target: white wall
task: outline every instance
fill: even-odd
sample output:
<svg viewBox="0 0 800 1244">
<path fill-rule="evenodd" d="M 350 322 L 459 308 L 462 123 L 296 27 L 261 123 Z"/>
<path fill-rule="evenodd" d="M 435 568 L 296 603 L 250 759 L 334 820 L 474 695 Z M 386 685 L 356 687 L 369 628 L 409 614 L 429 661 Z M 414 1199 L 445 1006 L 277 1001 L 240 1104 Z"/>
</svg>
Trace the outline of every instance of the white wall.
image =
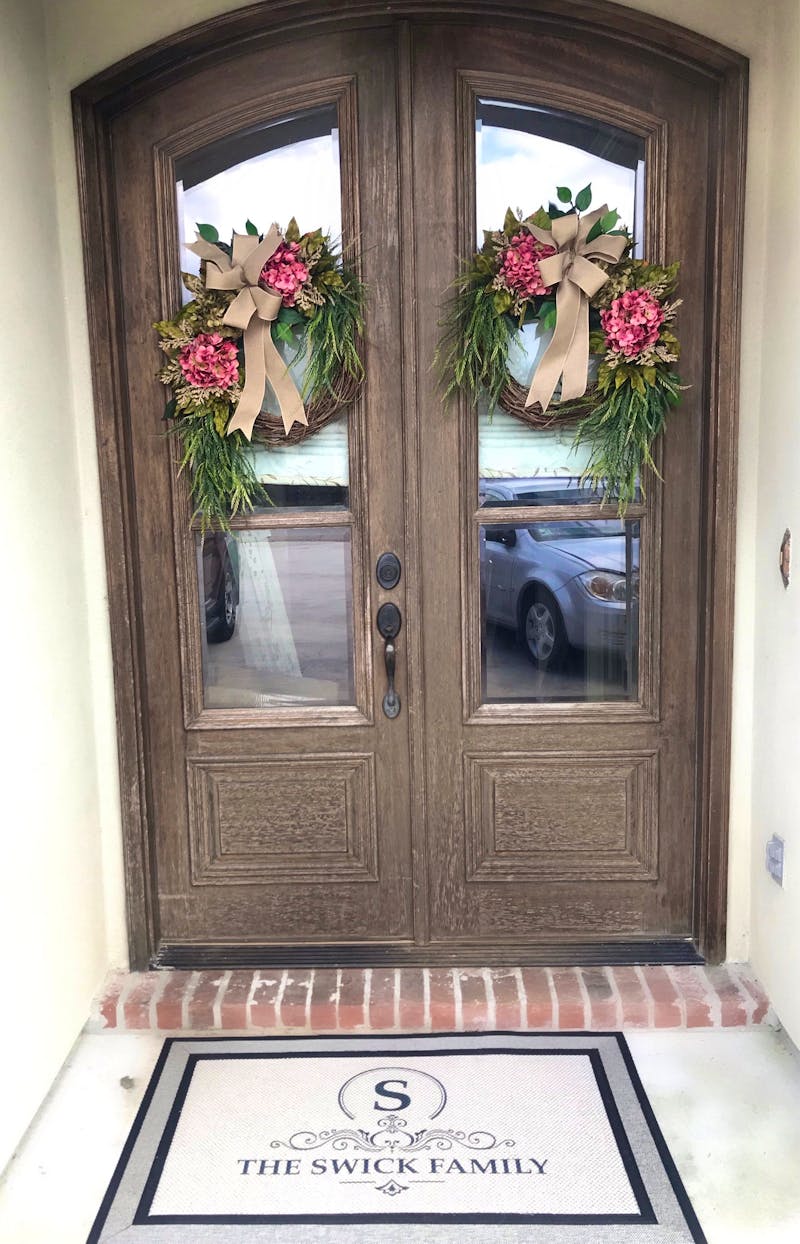
<svg viewBox="0 0 800 1244">
<path fill-rule="evenodd" d="M 66 344 L 53 311 L 38 317 L 36 337 L 14 339 L 14 356 L 1 374 L 0 403 L 9 396 L 8 375 L 15 377 L 6 425 L 21 408 L 47 410 L 50 419 L 33 458 L 22 435 L 6 432 L 5 444 L 14 447 L 11 482 L 0 493 L 15 517 L 41 477 L 48 479 L 44 500 L 26 508 L 26 599 L 41 608 L 20 621 L 11 698 L 23 718 L 12 768 L 11 804 L 37 832 L 26 835 L 19 875 L 31 877 L 52 849 L 52 864 L 28 896 L 31 923 L 40 929 L 28 961 L 55 965 L 54 947 L 68 945 L 63 990 L 73 1029 L 85 1012 L 89 986 L 103 964 L 124 962 L 125 934 L 112 684 L 69 90 L 89 76 L 164 35 L 238 5 L 220 0 L 136 0 L 110 5 L 105 0 L 44 0 L 62 285 L 57 294 L 66 327 Z M 633 5 L 716 38 L 752 58 L 745 259 L 738 545 L 729 930 L 729 958 L 746 958 L 751 952 L 795 1041 L 800 1039 L 800 1002 L 791 996 L 800 957 L 800 910 L 792 901 L 793 845 L 800 837 L 787 822 L 800 811 L 800 774 L 792 733 L 800 671 L 795 599 L 800 583 L 787 596 L 776 586 L 775 557 L 780 534 L 796 515 L 798 502 L 791 448 L 800 448 L 791 405 L 780 396 L 797 365 L 791 343 L 797 306 L 791 278 L 798 275 L 797 162 L 798 0 L 753 5 L 752 0 L 639 0 Z M 19 114 L 18 93 L 28 104 L 24 148 L 0 157 L 3 184 L 23 186 L 12 226 L 6 201 L 5 236 L 29 236 L 36 221 L 52 231 L 41 286 L 52 292 L 58 268 L 52 239 L 53 209 L 45 117 L 41 35 L 34 0 L 0 0 L 2 19 L 21 46 L 2 50 L 12 69 L 2 88 Z M 789 882 L 784 894 L 762 876 L 761 843 L 773 827 L 787 833 Z M 58 743 L 47 766 L 63 783 L 29 782 L 23 740 Z M 31 265 L 27 257 L 14 266 L 14 322 L 31 294 Z M 73 603 L 67 618 L 47 609 L 59 583 L 69 584 Z M 45 1084 L 54 1059 L 37 1053 L 37 1083 Z M 51 368 L 43 369 L 34 353 L 46 339 Z M 20 927 L 25 914 L 14 900 L 11 919 Z M 97 904 L 102 872 L 106 922 Z M 64 920 L 64 906 L 82 912 Z M 768 248 L 767 219 L 775 221 Z M 758 812 L 751 835 L 753 798 Z"/>
<path fill-rule="evenodd" d="M 3 995 L 10 1009 L 0 1025 L 0 1165 L 1 1169 L 52 1081 L 85 1020 L 89 1003 L 107 967 L 94 729 L 83 556 L 83 506 L 75 453 L 75 422 L 69 394 L 69 364 L 64 325 L 64 291 L 58 241 L 42 12 L 31 0 L 0 0 L 0 184 L 2 188 L 2 298 L 0 302 L 0 529 L 3 549 L 2 634 L 3 739 L 0 748 L 0 843 L 0 944 L 3 948 Z"/>
</svg>

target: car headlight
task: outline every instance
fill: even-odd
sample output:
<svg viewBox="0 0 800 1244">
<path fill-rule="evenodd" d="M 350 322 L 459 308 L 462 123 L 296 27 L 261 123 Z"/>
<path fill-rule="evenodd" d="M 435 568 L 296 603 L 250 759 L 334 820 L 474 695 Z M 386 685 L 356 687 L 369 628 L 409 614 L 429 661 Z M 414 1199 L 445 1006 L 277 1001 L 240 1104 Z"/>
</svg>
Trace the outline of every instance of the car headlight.
<svg viewBox="0 0 800 1244">
<path fill-rule="evenodd" d="M 612 572 L 592 570 L 578 576 L 589 594 L 597 599 L 608 602 L 625 603 L 627 598 L 627 576 Z M 631 586 L 631 594 L 633 599 L 638 598 L 639 584 L 638 573 L 632 577 Z"/>
</svg>

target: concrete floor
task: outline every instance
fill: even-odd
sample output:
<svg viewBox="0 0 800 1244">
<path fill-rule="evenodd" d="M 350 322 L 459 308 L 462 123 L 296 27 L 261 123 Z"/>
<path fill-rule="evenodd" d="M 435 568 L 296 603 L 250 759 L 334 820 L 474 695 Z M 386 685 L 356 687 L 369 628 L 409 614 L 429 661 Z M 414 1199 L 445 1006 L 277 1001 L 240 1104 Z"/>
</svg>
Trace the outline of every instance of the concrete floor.
<svg viewBox="0 0 800 1244">
<path fill-rule="evenodd" d="M 644 1085 L 710 1244 L 783 1244 L 800 1239 L 800 1055 L 782 1034 L 763 1027 L 711 1032 L 633 1032 L 627 1036 Z M 156 1035 L 83 1035 L 0 1184 L 0 1240 L 5 1244 L 83 1244 L 139 1104 L 162 1042 Z"/>
</svg>

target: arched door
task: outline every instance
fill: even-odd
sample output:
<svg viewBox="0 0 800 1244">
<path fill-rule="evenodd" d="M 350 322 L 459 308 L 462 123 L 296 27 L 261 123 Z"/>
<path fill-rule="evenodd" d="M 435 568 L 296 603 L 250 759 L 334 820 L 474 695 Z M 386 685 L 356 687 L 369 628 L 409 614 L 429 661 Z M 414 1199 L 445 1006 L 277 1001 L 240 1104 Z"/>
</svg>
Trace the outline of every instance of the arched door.
<svg viewBox="0 0 800 1244">
<path fill-rule="evenodd" d="M 131 611 L 115 623 L 124 773 L 133 768 L 125 743 L 138 742 L 142 837 L 129 839 L 135 945 L 165 963 L 488 961 L 684 958 L 714 921 L 710 949 L 719 950 L 721 907 L 710 903 L 709 862 L 722 857 L 724 823 L 713 826 L 709 803 L 724 785 L 726 745 L 711 710 L 726 711 L 726 664 L 709 660 L 713 602 L 729 608 L 727 513 L 732 422 L 717 419 L 737 295 L 719 279 L 736 268 L 735 195 L 735 157 L 719 141 L 737 125 L 735 57 L 699 67 L 686 55 L 657 55 L 607 31 L 538 16 L 511 21 L 498 4 L 481 22 L 374 17 L 332 29 L 234 41 L 222 57 L 201 57 L 104 108 L 100 166 L 89 170 L 103 199 L 114 366 L 96 359 L 100 427 L 111 431 L 115 457 L 104 462 L 111 580 Z M 444 406 L 432 366 L 446 291 L 482 229 L 499 228 L 507 206 L 531 212 L 562 183 L 592 183 L 596 200 L 617 207 L 651 260 L 681 259 L 684 401 L 659 452 L 660 471 L 622 520 L 574 487 L 579 465 L 563 432 L 533 430 L 503 412 Z M 164 436 L 153 321 L 177 309 L 194 221 L 213 220 L 222 234 L 294 216 L 357 247 L 368 292 L 364 393 L 341 417 L 298 446 L 260 446 L 255 461 L 272 503 L 233 520 L 230 534 L 202 534 L 192 522 L 185 479 L 175 476 L 175 442 Z M 394 643 L 400 714 L 383 711 L 390 665 L 376 615 L 390 601 L 403 619 Z M 385 552 L 398 558 L 396 584 L 376 573 Z M 100 270 L 88 235 L 89 275 Z"/>
</svg>

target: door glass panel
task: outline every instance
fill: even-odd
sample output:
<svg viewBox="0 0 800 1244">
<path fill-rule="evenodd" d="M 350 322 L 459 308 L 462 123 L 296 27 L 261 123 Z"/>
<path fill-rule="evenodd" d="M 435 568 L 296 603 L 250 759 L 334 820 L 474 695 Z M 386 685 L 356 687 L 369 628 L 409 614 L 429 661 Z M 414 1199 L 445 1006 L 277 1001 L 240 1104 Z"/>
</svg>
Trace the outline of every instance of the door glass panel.
<svg viewBox="0 0 800 1244">
<path fill-rule="evenodd" d="M 352 607 L 351 528 L 347 527 L 314 527 L 211 533 L 197 539 L 198 581 L 205 585 L 200 615 L 203 644 L 204 705 L 208 708 L 261 708 L 310 705 L 345 705 L 354 703 Z"/>
<path fill-rule="evenodd" d="M 555 199 L 556 185 L 568 185 L 575 193 L 591 182 L 593 208 L 606 203 L 620 212 L 621 223 L 630 229 L 639 246 L 644 230 L 644 141 L 639 137 L 584 117 L 510 102 L 479 99 L 476 110 L 476 222 L 479 247 L 483 242 L 483 231 L 500 229 L 508 207 L 526 216 Z M 547 429 L 532 429 L 500 409 L 491 410 L 484 404 L 479 411 L 479 479 L 494 477 L 525 484 L 534 478 L 558 476 L 578 480 L 588 463 L 590 452 L 588 445 L 572 451 L 573 428 L 557 424 Z M 524 325 L 509 354 L 509 372 L 526 388 L 553 333 L 531 323 Z M 554 502 L 562 500 L 573 502 L 575 497 L 554 497 Z M 597 363 L 590 362 L 590 381 Z"/>
<path fill-rule="evenodd" d="M 228 243 L 233 232 L 244 232 L 248 215 L 262 232 L 275 220 L 284 230 L 293 215 L 302 230 L 320 227 L 339 245 L 342 217 L 337 107 L 332 105 L 296 113 L 259 127 L 253 127 L 198 150 L 176 162 L 176 185 L 183 271 L 198 273 L 201 259 L 184 247 L 194 240 L 198 223 L 212 223 L 218 230 L 221 242 Z M 295 446 L 258 444 L 257 433 L 253 443 L 254 466 L 273 507 L 315 509 L 348 508 L 348 425 L 345 413 L 314 436 Z M 302 391 L 306 355 L 293 343 L 275 342 L 298 387 Z M 275 404 L 268 388 L 263 409 L 271 412 Z M 184 289 L 186 301 L 192 295 Z"/>
<path fill-rule="evenodd" d="M 639 574 L 640 521 L 574 518 L 562 521 L 531 522 L 526 525 L 483 525 L 479 528 L 481 613 L 482 699 L 487 703 L 616 700 L 636 698 L 638 686 Z"/>
</svg>

